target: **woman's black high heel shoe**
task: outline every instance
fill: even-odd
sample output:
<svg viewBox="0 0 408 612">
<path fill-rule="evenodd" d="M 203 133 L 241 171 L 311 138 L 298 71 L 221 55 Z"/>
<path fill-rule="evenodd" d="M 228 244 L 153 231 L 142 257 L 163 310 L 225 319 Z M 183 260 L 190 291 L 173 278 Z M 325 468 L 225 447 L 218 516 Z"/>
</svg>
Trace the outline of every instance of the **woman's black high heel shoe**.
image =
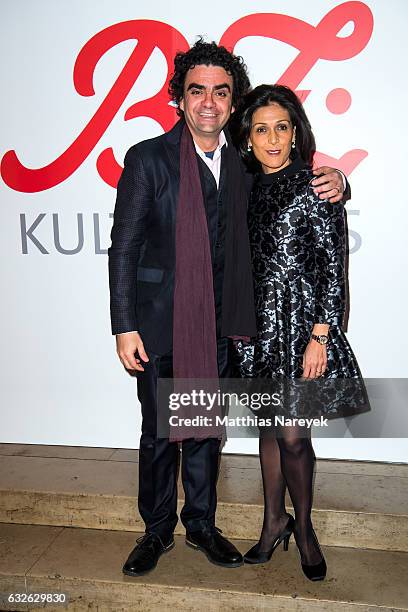
<svg viewBox="0 0 408 612">
<path fill-rule="evenodd" d="M 293 516 L 289 515 L 289 519 L 285 528 L 279 536 L 277 536 L 269 550 L 265 552 L 260 552 L 259 547 L 259 542 L 250 549 L 243 557 L 244 563 L 251 564 L 259 564 L 268 562 L 277 546 L 283 541 L 284 550 L 287 551 L 290 537 L 292 535 L 294 527 L 294 520 Z"/>
<path fill-rule="evenodd" d="M 322 559 L 319 563 L 311 565 L 305 564 L 301 561 L 301 564 L 304 575 L 311 581 L 320 581 L 325 579 L 327 571 L 327 567 L 326 562 L 317 539 L 314 529 L 312 529 L 314 539 L 321 555 Z"/>
</svg>

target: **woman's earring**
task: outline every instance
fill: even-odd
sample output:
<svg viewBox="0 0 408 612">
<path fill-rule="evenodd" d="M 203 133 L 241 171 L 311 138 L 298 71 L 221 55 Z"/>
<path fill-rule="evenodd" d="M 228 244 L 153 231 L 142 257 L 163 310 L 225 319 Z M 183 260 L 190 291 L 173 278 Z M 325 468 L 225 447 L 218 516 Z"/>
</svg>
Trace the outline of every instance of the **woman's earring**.
<svg viewBox="0 0 408 612">
<path fill-rule="evenodd" d="M 292 141 L 292 149 L 295 149 L 296 146 L 295 141 Z"/>
<path fill-rule="evenodd" d="M 247 150 L 249 153 L 252 149 L 252 144 L 250 143 L 249 142 L 247 146 Z"/>
</svg>

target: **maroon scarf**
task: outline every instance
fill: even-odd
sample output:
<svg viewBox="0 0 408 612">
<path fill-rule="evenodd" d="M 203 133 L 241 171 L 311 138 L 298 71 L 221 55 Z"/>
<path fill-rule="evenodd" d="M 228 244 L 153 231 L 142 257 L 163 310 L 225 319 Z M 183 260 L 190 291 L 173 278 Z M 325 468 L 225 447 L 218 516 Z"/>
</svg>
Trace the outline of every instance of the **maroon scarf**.
<svg viewBox="0 0 408 612">
<path fill-rule="evenodd" d="M 206 214 L 195 147 L 188 127 L 185 125 L 182 132 L 180 147 L 180 187 L 176 219 L 176 259 L 173 330 L 173 374 L 175 379 L 214 379 L 218 378 L 215 310 L 211 253 Z"/>
<path fill-rule="evenodd" d="M 180 142 L 180 183 L 178 205 L 176 215 L 176 259 L 173 326 L 173 377 L 175 381 L 175 391 L 189 393 L 194 389 L 214 393 L 219 388 L 218 377 L 216 326 L 212 263 L 206 213 L 196 152 L 189 128 L 184 124 Z M 244 175 L 237 152 L 230 141 L 224 156 L 228 184 L 226 205 L 227 209 L 221 331 L 222 337 L 255 336 L 256 330 L 251 259 L 246 218 L 247 202 Z M 224 428 L 216 424 L 216 416 L 223 412 L 216 405 L 210 413 L 191 405 L 178 411 L 178 416 L 189 418 L 205 414 L 213 419 L 212 426 L 199 426 L 192 428 L 170 427 L 170 439 L 177 440 L 188 438 L 223 437 Z"/>
</svg>

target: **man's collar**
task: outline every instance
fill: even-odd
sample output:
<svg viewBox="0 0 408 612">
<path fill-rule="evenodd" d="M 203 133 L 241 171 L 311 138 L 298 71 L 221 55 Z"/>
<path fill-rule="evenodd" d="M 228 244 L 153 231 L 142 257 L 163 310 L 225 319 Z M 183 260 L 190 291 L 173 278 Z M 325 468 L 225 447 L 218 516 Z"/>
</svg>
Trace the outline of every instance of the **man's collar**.
<svg viewBox="0 0 408 612">
<path fill-rule="evenodd" d="M 218 145 L 215 150 L 216 151 L 221 149 L 224 145 L 228 146 L 228 144 L 224 131 L 222 130 L 219 135 L 219 140 Z M 194 145 L 198 153 L 203 153 L 201 154 L 205 155 L 205 153 L 193 139 Z"/>
<path fill-rule="evenodd" d="M 219 136 L 219 147 L 222 148 L 222 146 L 226 145 L 227 148 L 228 144 L 224 131 L 225 130 L 222 130 Z"/>
<path fill-rule="evenodd" d="M 182 116 L 176 123 L 171 130 L 165 133 L 164 136 L 167 142 L 172 145 L 179 145 L 181 137 L 182 132 L 185 125 L 185 121 Z M 220 132 L 219 138 L 219 142 L 218 147 L 222 148 L 224 145 L 228 147 L 230 143 L 230 137 L 226 128 Z M 193 141 L 197 151 L 197 146 L 193 139 Z"/>
</svg>

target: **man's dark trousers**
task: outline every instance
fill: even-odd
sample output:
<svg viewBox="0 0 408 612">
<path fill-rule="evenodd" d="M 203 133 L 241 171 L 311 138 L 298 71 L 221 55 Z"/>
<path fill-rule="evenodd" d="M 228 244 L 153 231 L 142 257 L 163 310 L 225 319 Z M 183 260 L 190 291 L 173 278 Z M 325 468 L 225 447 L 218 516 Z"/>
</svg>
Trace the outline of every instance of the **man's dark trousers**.
<svg viewBox="0 0 408 612">
<path fill-rule="evenodd" d="M 158 533 L 165 542 L 169 540 L 177 523 L 177 481 L 179 461 L 179 443 L 157 438 L 157 378 L 173 378 L 173 365 L 171 352 L 163 356 L 158 356 L 148 351 L 150 361 L 144 365 L 145 372 L 138 374 L 138 396 L 142 409 L 142 431 L 139 454 L 139 511 L 146 525 L 146 531 Z M 189 532 L 198 531 L 215 526 L 215 516 L 217 501 L 216 489 L 220 452 L 220 439 L 209 438 L 201 440 L 191 439 L 182 441 L 182 479 L 185 496 L 185 503 L 180 516 L 182 523 Z M 230 341 L 226 338 L 220 338 L 224 264 L 224 254 L 226 223 L 225 209 L 227 182 L 226 178 L 225 163 L 221 163 L 220 184 L 218 189 L 212 174 L 204 162 L 197 156 L 205 204 L 213 269 L 214 296 L 217 333 L 217 354 L 219 377 L 224 378 L 230 376 L 229 360 Z"/>
<path fill-rule="evenodd" d="M 170 539 L 177 523 L 177 483 L 179 464 L 179 446 L 177 442 L 157 438 L 157 378 L 172 378 L 173 372 L 172 354 L 157 356 L 150 353 L 148 362 L 144 365 L 145 371 L 138 374 L 138 397 L 142 407 L 142 431 L 139 454 L 139 495 L 138 499 L 139 511 L 146 525 L 146 532 L 156 532 L 165 543 Z M 219 438 L 208 438 L 203 440 L 189 439 L 182 441 L 182 478 L 185 497 L 185 503 L 180 516 L 181 520 L 187 531 L 198 531 L 215 526 L 215 514 L 217 502 L 216 489 L 219 462 L 220 442 Z M 224 338 L 217 341 L 219 374 L 222 378 L 229 375 L 229 340 Z"/>
</svg>

